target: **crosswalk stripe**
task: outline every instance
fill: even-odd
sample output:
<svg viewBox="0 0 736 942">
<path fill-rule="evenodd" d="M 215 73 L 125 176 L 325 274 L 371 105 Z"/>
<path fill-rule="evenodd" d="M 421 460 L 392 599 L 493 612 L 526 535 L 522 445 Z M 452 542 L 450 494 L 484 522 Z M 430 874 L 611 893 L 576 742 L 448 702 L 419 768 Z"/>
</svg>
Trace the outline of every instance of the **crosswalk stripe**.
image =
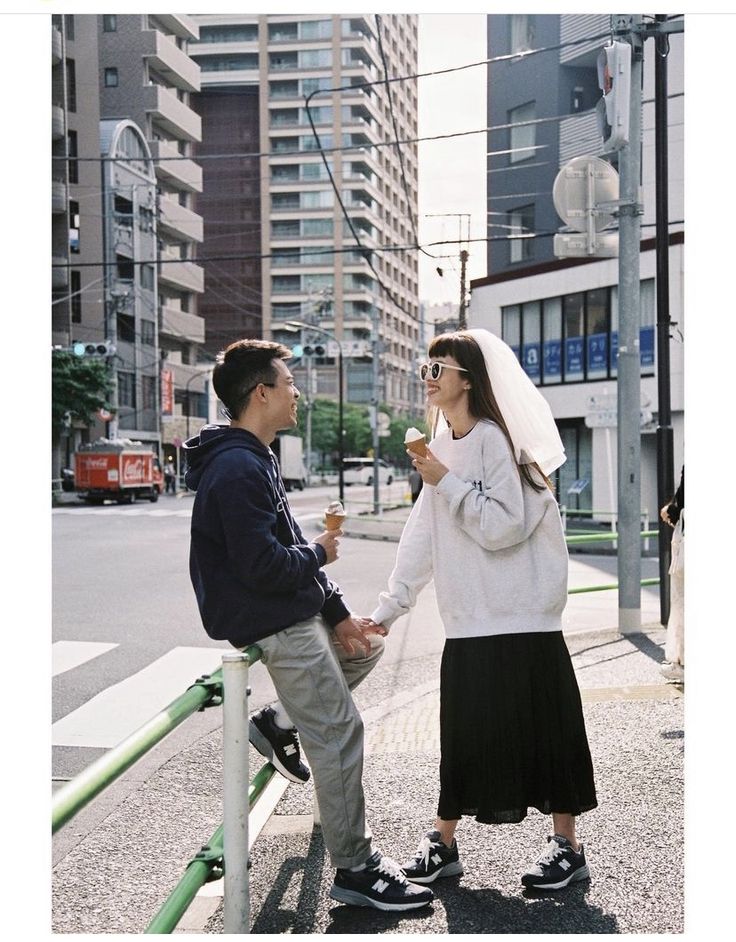
<svg viewBox="0 0 736 942">
<path fill-rule="evenodd" d="M 52 644 L 52 676 L 57 676 L 99 656 L 118 646 L 116 643 L 109 643 L 78 641 L 60 641 Z"/>
<path fill-rule="evenodd" d="M 179 510 L 132 508 L 124 509 L 110 506 L 101 508 L 80 507 L 72 509 L 62 508 L 52 508 L 52 515 L 83 515 L 128 516 L 191 517 L 192 510 L 191 506 L 185 509 Z"/>
<path fill-rule="evenodd" d="M 56 746 L 78 746 L 102 748 L 112 748 L 158 713 L 176 698 L 203 673 L 210 673 L 222 664 L 222 654 L 232 650 L 194 647 L 176 647 L 140 671 L 105 689 L 79 708 L 52 725 L 52 744 Z"/>
</svg>

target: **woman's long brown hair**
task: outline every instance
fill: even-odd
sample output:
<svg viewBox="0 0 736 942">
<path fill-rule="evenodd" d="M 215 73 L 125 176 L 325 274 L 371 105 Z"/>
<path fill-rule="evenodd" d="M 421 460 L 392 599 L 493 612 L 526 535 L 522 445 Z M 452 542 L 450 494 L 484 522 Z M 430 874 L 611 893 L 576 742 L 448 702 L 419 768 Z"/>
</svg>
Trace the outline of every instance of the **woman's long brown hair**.
<svg viewBox="0 0 736 942">
<path fill-rule="evenodd" d="M 483 354 L 478 344 L 473 336 L 462 331 L 440 334 L 433 338 L 429 346 L 428 351 L 430 357 L 447 356 L 452 357 L 468 374 L 471 383 L 468 400 L 470 414 L 476 418 L 486 418 L 494 422 L 502 431 L 507 440 L 513 454 L 515 454 L 512 440 L 495 397 Z M 523 481 L 537 491 L 541 491 L 546 486 L 553 490 L 552 483 L 535 462 L 530 465 L 517 463 L 518 470 Z M 429 406 L 427 414 L 428 427 L 435 433 L 439 419 L 439 407 Z M 545 483 L 541 483 L 533 476 L 530 467 L 536 471 Z"/>
</svg>

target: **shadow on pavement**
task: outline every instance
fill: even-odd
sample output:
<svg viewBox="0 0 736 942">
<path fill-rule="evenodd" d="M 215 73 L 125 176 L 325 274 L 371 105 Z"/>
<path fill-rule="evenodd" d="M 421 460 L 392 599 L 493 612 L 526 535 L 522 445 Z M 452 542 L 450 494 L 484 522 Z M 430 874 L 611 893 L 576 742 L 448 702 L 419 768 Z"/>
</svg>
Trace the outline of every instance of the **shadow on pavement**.
<svg viewBox="0 0 736 942">
<path fill-rule="evenodd" d="M 310 934 L 314 931 L 325 862 L 325 849 L 320 830 L 313 829 L 306 856 L 291 857 L 286 859 L 278 869 L 273 883 L 252 926 L 252 933 L 301 933 Z M 299 876 L 300 890 L 298 900 L 295 907 L 290 902 L 287 909 L 283 904 L 295 876 Z"/>
<path fill-rule="evenodd" d="M 400 932 L 407 923 L 428 920 L 437 914 L 433 903 L 420 909 L 397 913 L 385 912 L 370 908 L 364 908 L 337 904 L 329 910 L 330 923 L 324 930 L 326 934 L 371 934 Z M 421 932 L 421 925 L 412 928 L 410 932 Z"/>
<path fill-rule="evenodd" d="M 446 911 L 448 934 L 465 933 L 485 933 L 534 934 L 567 933 L 614 934 L 619 931 L 616 918 L 603 912 L 599 907 L 589 905 L 586 899 L 589 883 L 569 887 L 562 892 L 522 891 L 521 896 L 506 896 L 497 889 L 472 889 L 461 886 L 442 885 L 435 890 L 438 900 Z"/>
</svg>

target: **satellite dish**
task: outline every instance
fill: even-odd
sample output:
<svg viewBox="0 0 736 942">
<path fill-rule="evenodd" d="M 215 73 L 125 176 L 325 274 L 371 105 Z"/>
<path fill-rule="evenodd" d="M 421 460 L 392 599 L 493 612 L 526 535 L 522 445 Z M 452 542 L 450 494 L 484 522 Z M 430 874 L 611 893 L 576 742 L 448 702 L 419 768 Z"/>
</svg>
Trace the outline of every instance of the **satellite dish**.
<svg viewBox="0 0 736 942">
<path fill-rule="evenodd" d="M 619 177 L 617 172 L 606 160 L 593 156 L 581 156 L 572 159 L 560 169 L 553 186 L 553 202 L 558 215 L 572 228 L 581 232 L 588 232 L 588 219 L 592 212 L 593 229 L 598 232 L 610 225 L 616 219 L 613 214 L 602 212 L 593 212 L 598 204 L 619 200 Z"/>
</svg>

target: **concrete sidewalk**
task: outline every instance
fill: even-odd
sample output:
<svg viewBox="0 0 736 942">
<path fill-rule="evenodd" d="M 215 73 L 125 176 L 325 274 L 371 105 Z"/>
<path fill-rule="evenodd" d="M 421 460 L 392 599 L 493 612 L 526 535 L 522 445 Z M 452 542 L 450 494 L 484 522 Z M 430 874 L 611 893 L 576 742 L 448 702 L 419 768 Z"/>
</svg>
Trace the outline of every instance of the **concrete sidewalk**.
<svg viewBox="0 0 736 942">
<path fill-rule="evenodd" d="M 534 810 L 520 825 L 487 826 L 465 818 L 457 831 L 465 875 L 436 882 L 433 906 L 404 916 L 338 905 L 328 897 L 332 874 L 319 829 L 313 827 L 313 786 L 289 786 L 251 852 L 251 928 L 253 933 L 453 934 L 458 933 L 679 933 L 684 930 L 683 815 L 683 688 L 663 683 L 659 670 L 665 631 L 653 624 L 637 634 L 622 637 L 616 630 L 616 592 L 599 592 L 595 617 L 589 613 L 590 596 L 570 596 L 565 633 L 581 688 L 600 806 L 580 818 L 579 827 L 593 879 L 548 895 L 523 890 L 518 877 L 541 850 L 552 821 Z M 176 750 L 175 733 L 157 749 L 166 751 L 166 761 L 150 772 L 128 773 L 102 806 L 100 799 L 68 825 L 67 844 L 54 869 L 54 932 L 140 934 L 179 880 L 187 863 L 221 823 L 222 740 L 217 709 L 190 718 L 202 732 L 193 747 Z M 366 724 L 365 787 L 369 819 L 377 848 L 401 861 L 411 855 L 436 812 L 439 756 L 439 653 L 412 657 L 410 652 L 398 660 L 386 658 L 354 694 Z M 223 932 L 221 882 L 208 885 L 181 921 L 178 932 L 217 934 Z M 613 581 L 586 561 L 578 577 Z M 251 749 L 251 777 L 264 761 Z M 428 604 L 421 618 L 437 618 Z M 586 622 L 598 630 L 578 630 Z M 387 643 L 399 644 L 392 631 Z"/>
</svg>

